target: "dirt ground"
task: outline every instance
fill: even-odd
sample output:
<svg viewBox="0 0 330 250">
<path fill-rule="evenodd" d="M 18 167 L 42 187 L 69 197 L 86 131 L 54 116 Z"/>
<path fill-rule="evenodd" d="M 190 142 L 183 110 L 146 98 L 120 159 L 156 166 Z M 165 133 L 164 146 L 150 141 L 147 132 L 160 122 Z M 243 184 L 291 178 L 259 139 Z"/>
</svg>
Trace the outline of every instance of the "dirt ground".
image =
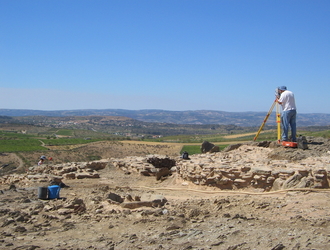
<svg viewBox="0 0 330 250">
<path fill-rule="evenodd" d="M 178 249 L 183 250 L 187 249 L 264 250 L 275 250 L 286 249 L 295 250 L 330 249 L 330 193 L 329 189 L 300 191 L 286 190 L 262 193 L 252 189 L 237 191 L 224 191 L 209 187 L 196 186 L 181 179 L 174 174 L 168 178 L 158 181 L 153 177 L 141 176 L 135 173 L 128 174 L 108 164 L 106 168 L 99 171 L 101 179 L 64 180 L 69 187 L 61 188 L 60 199 L 48 200 L 38 199 L 38 187 L 45 184 L 37 183 L 21 187 L 19 183 L 0 186 L 0 249 L 73 249 Z M 126 199 L 130 197 L 160 197 L 167 200 L 163 206 L 143 207 L 128 209 L 108 199 L 110 194 L 115 194 Z M 273 157 L 278 157 L 279 149 L 274 149 Z M 317 151 L 321 150 L 320 145 L 316 143 Z M 322 148 L 325 152 L 330 148 Z M 143 152 L 149 151 L 143 148 Z"/>
</svg>

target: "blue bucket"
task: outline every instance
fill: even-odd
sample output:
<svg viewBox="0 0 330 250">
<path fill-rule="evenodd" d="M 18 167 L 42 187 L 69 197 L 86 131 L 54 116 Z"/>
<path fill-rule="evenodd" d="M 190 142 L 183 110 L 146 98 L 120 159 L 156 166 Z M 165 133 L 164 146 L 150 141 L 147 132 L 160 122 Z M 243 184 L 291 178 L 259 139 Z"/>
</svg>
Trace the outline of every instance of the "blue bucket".
<svg viewBox="0 0 330 250">
<path fill-rule="evenodd" d="M 48 199 L 54 199 L 59 198 L 60 188 L 60 186 L 56 185 L 52 185 L 54 186 L 48 186 Z"/>
</svg>

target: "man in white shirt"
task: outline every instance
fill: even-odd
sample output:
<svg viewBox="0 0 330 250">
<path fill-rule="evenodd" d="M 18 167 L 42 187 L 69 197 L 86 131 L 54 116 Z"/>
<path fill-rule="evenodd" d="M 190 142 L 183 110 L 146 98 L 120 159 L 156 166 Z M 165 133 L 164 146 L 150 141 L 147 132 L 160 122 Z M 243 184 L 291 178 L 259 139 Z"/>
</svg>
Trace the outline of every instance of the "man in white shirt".
<svg viewBox="0 0 330 250">
<path fill-rule="evenodd" d="M 297 114 L 294 94 L 290 91 L 287 90 L 286 86 L 281 86 L 277 88 L 280 95 L 277 99 L 277 102 L 281 105 L 283 110 L 281 118 L 281 122 L 283 130 L 282 137 L 282 141 L 289 141 L 288 135 L 289 127 L 291 127 L 291 133 L 292 141 L 296 143 L 296 114 Z"/>
</svg>

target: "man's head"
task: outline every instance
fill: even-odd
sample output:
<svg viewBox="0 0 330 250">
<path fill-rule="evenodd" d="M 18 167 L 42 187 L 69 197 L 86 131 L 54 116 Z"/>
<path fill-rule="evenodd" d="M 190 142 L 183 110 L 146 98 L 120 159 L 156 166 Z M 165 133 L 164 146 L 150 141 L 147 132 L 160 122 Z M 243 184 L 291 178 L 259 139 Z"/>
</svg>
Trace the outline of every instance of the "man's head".
<svg viewBox="0 0 330 250">
<path fill-rule="evenodd" d="M 278 90 L 282 91 L 282 92 L 288 89 L 287 88 L 286 86 L 281 86 L 277 88 L 279 89 Z"/>
</svg>

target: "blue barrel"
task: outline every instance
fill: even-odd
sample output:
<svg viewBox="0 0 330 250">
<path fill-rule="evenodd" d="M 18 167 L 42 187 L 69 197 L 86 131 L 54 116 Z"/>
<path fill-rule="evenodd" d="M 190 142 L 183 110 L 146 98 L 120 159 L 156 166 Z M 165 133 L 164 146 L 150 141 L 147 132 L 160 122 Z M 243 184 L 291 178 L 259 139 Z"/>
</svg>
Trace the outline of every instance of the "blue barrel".
<svg viewBox="0 0 330 250">
<path fill-rule="evenodd" d="M 59 198 L 60 188 L 60 186 L 56 185 L 51 185 L 53 186 L 48 186 L 48 199 L 54 199 Z"/>
</svg>

